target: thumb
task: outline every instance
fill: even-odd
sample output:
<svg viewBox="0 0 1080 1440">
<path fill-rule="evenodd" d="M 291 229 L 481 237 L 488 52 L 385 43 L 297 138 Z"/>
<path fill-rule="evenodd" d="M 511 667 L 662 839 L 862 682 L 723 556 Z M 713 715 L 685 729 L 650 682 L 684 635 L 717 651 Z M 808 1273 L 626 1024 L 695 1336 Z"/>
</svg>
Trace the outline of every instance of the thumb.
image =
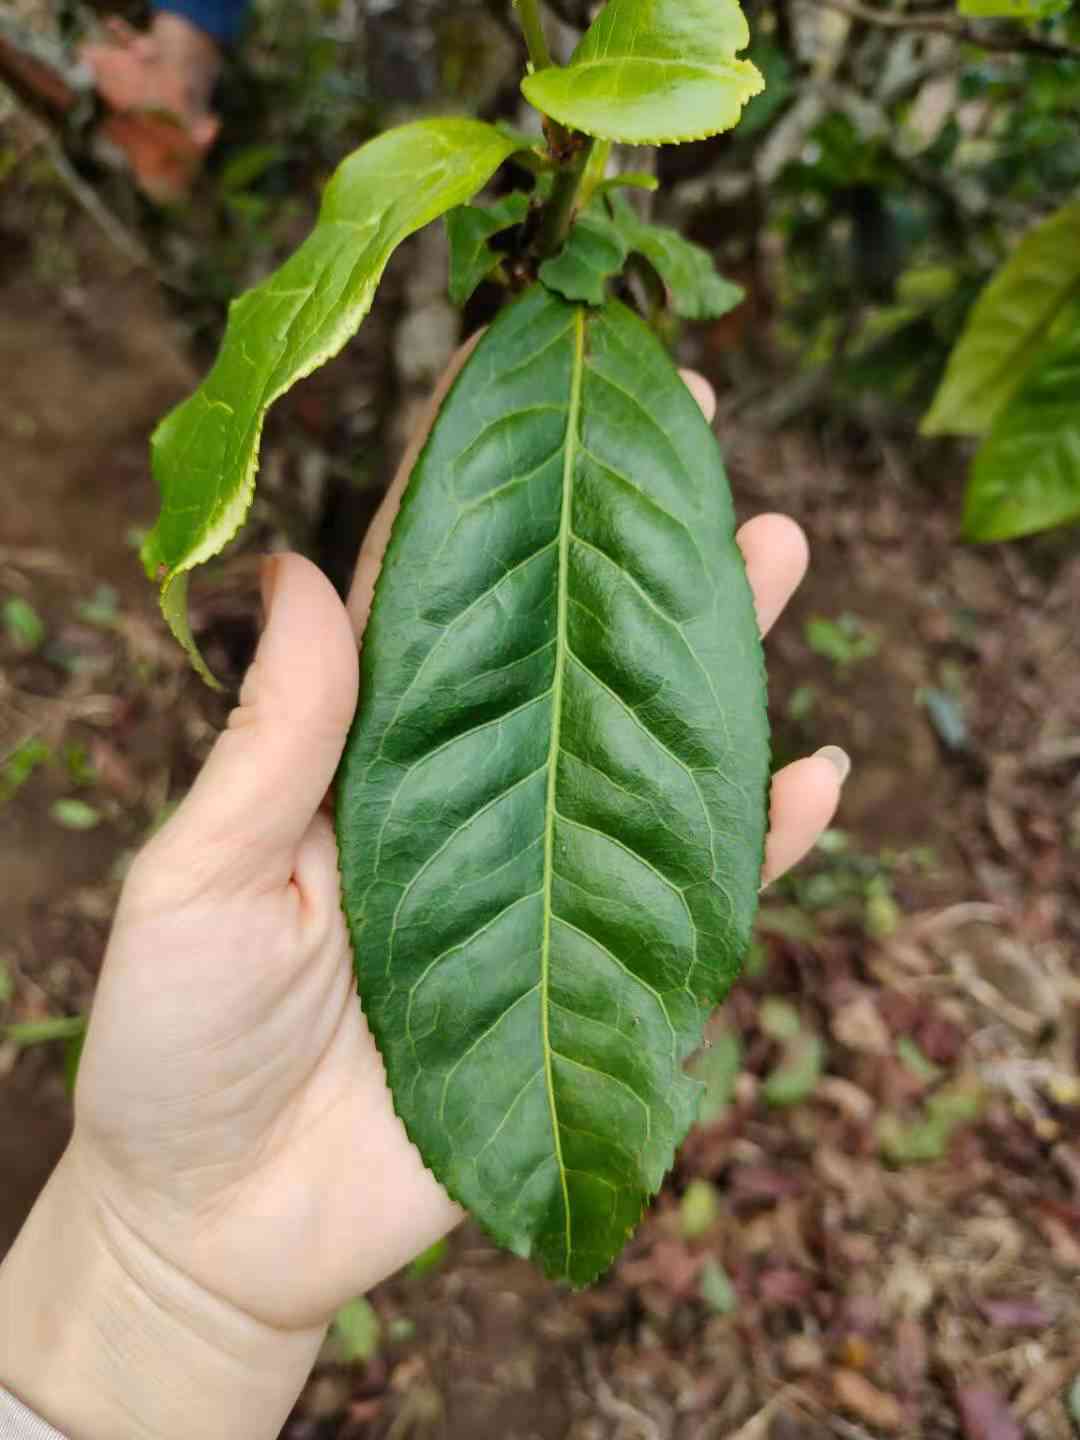
<svg viewBox="0 0 1080 1440">
<path fill-rule="evenodd" d="M 162 837 L 195 888 L 226 883 L 231 887 L 252 884 L 268 889 L 289 883 L 298 846 L 332 782 L 354 713 L 358 688 L 358 663 L 356 645 L 346 610 L 327 578 L 308 560 L 292 554 L 268 558 L 262 571 L 266 625 L 236 707 L 194 785 Z"/>
</svg>

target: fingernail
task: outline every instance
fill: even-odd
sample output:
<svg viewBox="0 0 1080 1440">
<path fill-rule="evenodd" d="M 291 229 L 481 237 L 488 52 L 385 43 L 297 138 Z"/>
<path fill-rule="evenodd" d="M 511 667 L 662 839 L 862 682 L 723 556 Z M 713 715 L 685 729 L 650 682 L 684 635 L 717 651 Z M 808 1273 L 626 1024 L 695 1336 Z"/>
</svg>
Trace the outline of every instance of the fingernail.
<svg viewBox="0 0 1080 1440">
<path fill-rule="evenodd" d="M 826 759 L 835 769 L 842 785 L 850 773 L 852 766 L 851 758 L 841 747 L 834 745 L 827 745 L 815 752 L 816 756 Z"/>
<path fill-rule="evenodd" d="M 264 622 L 269 620 L 276 590 L 280 565 L 280 557 L 276 555 L 271 555 L 263 558 L 260 568 L 260 589 L 264 613 Z"/>
</svg>

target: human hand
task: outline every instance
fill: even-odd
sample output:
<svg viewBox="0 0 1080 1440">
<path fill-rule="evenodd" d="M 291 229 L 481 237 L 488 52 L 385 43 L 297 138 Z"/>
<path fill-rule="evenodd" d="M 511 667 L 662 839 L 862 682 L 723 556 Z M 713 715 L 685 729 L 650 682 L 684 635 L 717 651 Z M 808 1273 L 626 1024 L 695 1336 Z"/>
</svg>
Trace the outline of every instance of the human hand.
<svg viewBox="0 0 1080 1440">
<path fill-rule="evenodd" d="M 96 999 L 78 1086 L 74 1140 L 0 1279 L 0 1312 L 19 1293 L 22 1336 L 0 1338 L 0 1379 L 57 1426 L 93 1440 L 99 1435 L 269 1436 L 277 1433 L 315 1358 L 326 1324 L 340 1304 L 392 1272 L 454 1225 L 461 1214 L 423 1165 L 393 1112 L 380 1061 L 355 995 L 350 951 L 339 902 L 335 841 L 323 804 L 345 741 L 357 694 L 356 633 L 361 633 L 394 513 L 421 439 L 417 439 L 366 542 L 347 611 L 316 568 L 295 555 L 273 559 L 265 571 L 266 628 L 238 705 L 188 798 L 136 860 L 125 884 Z M 818 754 L 786 768 L 775 779 L 765 878 L 775 878 L 813 843 L 835 808 L 843 775 L 834 758 Z M 763 632 L 775 621 L 805 572 L 807 553 L 801 530 L 782 516 L 762 516 L 743 527 L 740 538 Z M 707 415 L 714 400 L 699 376 L 687 378 Z M 26 1296 L 44 1293 L 36 1311 L 26 1323 Z"/>
</svg>

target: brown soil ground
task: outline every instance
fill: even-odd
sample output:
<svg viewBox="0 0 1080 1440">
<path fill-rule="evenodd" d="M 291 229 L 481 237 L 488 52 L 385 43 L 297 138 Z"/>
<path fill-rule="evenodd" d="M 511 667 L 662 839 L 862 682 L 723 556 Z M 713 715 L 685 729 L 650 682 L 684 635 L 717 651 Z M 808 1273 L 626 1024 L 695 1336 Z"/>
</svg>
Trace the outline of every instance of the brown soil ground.
<svg viewBox="0 0 1080 1440">
<path fill-rule="evenodd" d="M 718 422 L 742 513 L 782 507 L 806 525 L 814 550 L 813 574 L 769 645 L 777 748 L 785 757 L 833 741 L 850 749 L 855 765 L 838 823 L 847 837 L 765 904 L 756 972 L 727 1004 L 723 1023 L 742 1037 L 742 1070 L 726 1113 L 690 1138 L 667 1190 L 612 1276 L 593 1291 L 572 1297 L 465 1230 L 436 1271 L 398 1277 L 373 1296 L 386 1340 L 367 1367 L 341 1365 L 331 1348 L 286 1431 L 292 1440 L 563 1440 L 786 1440 L 814 1436 L 1069 1437 L 1065 1394 L 1080 1364 L 1080 1070 L 1076 1031 L 1080 927 L 1075 858 L 1080 841 L 1080 678 L 1075 631 L 1080 605 L 1080 557 L 1069 540 L 975 552 L 955 539 L 962 460 L 840 421 L 776 435 L 756 432 L 725 393 Z M 0 809 L 0 961 L 13 989 L 0 1021 L 77 1013 L 88 1005 L 125 859 L 189 782 L 223 717 L 223 703 L 192 678 L 163 630 L 128 536 L 154 514 L 145 443 L 153 422 L 189 385 L 193 369 L 156 279 L 120 260 L 85 220 L 71 217 L 62 277 L 26 245 L 8 250 L 0 283 L 0 598 L 25 597 L 46 622 L 46 644 L 28 656 L 0 633 L 0 760 L 30 735 L 44 738 L 54 753 Z M 65 1140 L 69 1114 L 59 1054 L 0 1043 L 0 1253 L 10 1241 Z M 336 420 L 383 359 L 359 346 L 296 402 L 270 435 L 263 468 L 286 497 L 306 483 L 305 453 L 336 457 Z M 881 1115 L 917 1118 L 926 1084 L 897 1056 L 906 1043 L 982 1103 L 931 1164 L 886 1168 L 879 1150 Z M 826 1074 L 814 1093 L 787 1110 L 769 1109 L 758 1091 L 776 1055 L 759 1022 L 760 999 L 782 993 L 826 1043 Z M 237 677 L 250 650 L 254 610 L 253 562 L 242 552 L 206 577 L 197 610 L 217 667 Z M 840 666 L 807 646 L 806 622 L 852 614 L 876 653 Z M 714 1181 L 724 1195 L 721 1216 L 700 1238 L 685 1238 L 679 1200 L 691 1179 Z M 57 824 L 53 804 L 72 795 L 94 805 L 101 823 L 85 832 Z M 735 1291 L 731 1314 L 702 1299 L 702 1272 L 720 1262 Z M 950 749 L 932 725 L 924 692 L 942 695 L 964 732 Z M 289 528 L 271 506 L 260 514 L 246 551 Z M 115 599 L 85 610 L 102 584 Z"/>
</svg>

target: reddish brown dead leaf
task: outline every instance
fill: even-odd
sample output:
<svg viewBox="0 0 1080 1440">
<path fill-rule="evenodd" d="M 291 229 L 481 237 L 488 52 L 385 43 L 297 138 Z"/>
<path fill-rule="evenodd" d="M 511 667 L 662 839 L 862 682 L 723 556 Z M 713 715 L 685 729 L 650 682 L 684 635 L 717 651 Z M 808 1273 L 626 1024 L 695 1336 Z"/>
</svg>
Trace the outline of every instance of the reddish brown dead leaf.
<svg viewBox="0 0 1080 1440">
<path fill-rule="evenodd" d="M 878 1056 L 888 1054 L 893 1046 L 888 1028 L 871 994 L 863 992 L 843 1004 L 832 1014 L 831 1027 L 835 1038 L 843 1045 L 855 1051 Z"/>
<path fill-rule="evenodd" d="M 660 1240 L 652 1248 L 648 1255 L 622 1264 L 619 1272 L 621 1281 L 633 1287 L 642 1287 L 646 1285 L 657 1285 L 673 1297 L 688 1298 L 696 1294 L 700 1272 L 708 1257 L 704 1254 L 691 1253 L 682 1241 Z"/>
<path fill-rule="evenodd" d="M 729 1184 L 729 1194 L 734 1202 L 764 1202 L 775 1201 L 800 1193 L 804 1187 L 800 1176 L 763 1165 L 741 1165 L 733 1170 Z"/>
<path fill-rule="evenodd" d="M 1054 1318 L 1038 1300 L 1015 1297 L 978 1299 L 977 1303 L 980 1310 L 990 1325 L 1001 1328 L 1041 1330 L 1052 1324 Z"/>
<path fill-rule="evenodd" d="M 1023 1433 L 1005 1400 L 993 1387 L 985 1383 L 963 1386 L 957 1392 L 958 1408 L 963 1432 L 968 1440 L 1024 1440 Z"/>
<path fill-rule="evenodd" d="M 895 1373 L 902 1392 L 906 1395 L 913 1396 L 923 1387 L 928 1367 L 928 1350 L 926 1334 L 923 1324 L 913 1316 L 906 1316 L 897 1322 L 895 1337 Z"/>
<path fill-rule="evenodd" d="M 809 1276 L 803 1272 L 792 1268 L 773 1268 L 763 1272 L 757 1282 L 757 1295 L 765 1307 L 794 1307 L 805 1303 L 813 1291 L 813 1285 Z"/>
</svg>

